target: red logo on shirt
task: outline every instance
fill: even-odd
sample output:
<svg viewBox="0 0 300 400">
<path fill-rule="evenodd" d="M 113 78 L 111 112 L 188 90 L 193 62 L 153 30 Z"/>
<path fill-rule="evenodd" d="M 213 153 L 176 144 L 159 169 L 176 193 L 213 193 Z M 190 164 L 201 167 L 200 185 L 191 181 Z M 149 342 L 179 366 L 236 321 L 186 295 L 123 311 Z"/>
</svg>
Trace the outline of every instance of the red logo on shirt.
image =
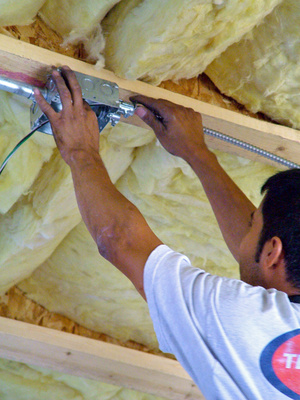
<svg viewBox="0 0 300 400">
<path fill-rule="evenodd" d="M 266 378 L 274 387 L 287 396 L 293 399 L 300 399 L 300 328 L 282 335 L 276 338 L 266 346 L 261 355 L 260 362 L 261 370 Z"/>
</svg>

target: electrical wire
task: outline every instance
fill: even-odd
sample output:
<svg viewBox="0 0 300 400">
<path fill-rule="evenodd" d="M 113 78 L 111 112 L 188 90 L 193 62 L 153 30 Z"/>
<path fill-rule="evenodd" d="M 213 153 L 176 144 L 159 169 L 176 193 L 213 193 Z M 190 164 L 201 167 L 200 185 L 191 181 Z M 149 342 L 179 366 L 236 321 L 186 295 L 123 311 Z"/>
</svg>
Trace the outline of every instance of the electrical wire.
<svg viewBox="0 0 300 400">
<path fill-rule="evenodd" d="M 1 175 L 5 167 L 10 159 L 21 146 L 23 144 L 38 130 L 43 126 L 49 122 L 48 118 L 47 120 L 42 123 L 30 131 L 30 133 L 25 136 L 14 148 L 8 155 L 3 162 L 0 167 L 0 175 Z M 101 103 L 94 103 L 96 104 L 92 104 L 92 106 L 97 106 L 104 105 Z"/>
<path fill-rule="evenodd" d="M 38 130 L 50 121 L 47 120 L 45 121 L 33 129 L 32 129 L 30 133 L 28 134 L 20 141 L 18 143 L 5 159 L 2 164 L 0 168 L 0 175 L 1 175 L 5 167 L 10 159 L 19 148 L 24 143 Z"/>
</svg>

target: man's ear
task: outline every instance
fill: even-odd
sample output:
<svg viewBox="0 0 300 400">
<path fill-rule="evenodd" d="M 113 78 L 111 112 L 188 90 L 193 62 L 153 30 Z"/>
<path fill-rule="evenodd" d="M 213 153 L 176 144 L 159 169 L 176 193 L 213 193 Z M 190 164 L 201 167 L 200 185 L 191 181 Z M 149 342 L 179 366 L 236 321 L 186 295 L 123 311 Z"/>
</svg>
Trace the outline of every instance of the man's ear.
<svg viewBox="0 0 300 400">
<path fill-rule="evenodd" d="M 285 268 L 284 254 L 283 249 L 282 242 L 280 238 L 276 236 L 274 236 L 274 237 L 266 242 L 263 248 L 260 261 L 261 261 L 261 265 L 265 273 L 267 273 L 273 271 L 279 267 L 282 266 Z"/>
</svg>

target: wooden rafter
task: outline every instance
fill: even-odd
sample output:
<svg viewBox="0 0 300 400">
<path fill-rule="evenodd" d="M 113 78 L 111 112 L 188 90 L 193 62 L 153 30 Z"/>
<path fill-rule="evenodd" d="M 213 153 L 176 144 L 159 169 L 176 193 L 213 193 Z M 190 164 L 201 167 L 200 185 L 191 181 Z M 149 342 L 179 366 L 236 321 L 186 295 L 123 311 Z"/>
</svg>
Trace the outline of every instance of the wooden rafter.
<svg viewBox="0 0 300 400">
<path fill-rule="evenodd" d="M 190 377 L 183 369 L 177 361 L 103 342 L 22 322 L 0 317 L 0 357 L 46 368 L 86 378 L 97 380 L 119 386 L 125 387 L 175 400 L 191 399 L 200 400 L 205 400 Z"/>
<path fill-rule="evenodd" d="M 253 118 L 209 104 L 141 82 L 124 80 L 116 76 L 111 72 L 103 69 L 98 71 L 93 65 L 22 42 L 4 35 L 0 35 L 0 74 L 41 86 L 45 83 L 46 77 L 50 70 L 51 65 L 59 66 L 66 65 L 77 71 L 117 83 L 120 89 L 120 98 L 126 101 L 131 94 L 142 94 L 156 98 L 163 98 L 184 106 L 190 107 L 202 114 L 204 127 L 213 129 L 261 148 L 295 163 L 299 163 L 300 145 L 300 133 L 296 130 Z M 247 158 L 268 162 L 262 157 L 214 138 L 207 137 L 206 141 L 210 147 L 243 156 Z M 124 122 L 146 127 L 136 116 Z"/>
</svg>

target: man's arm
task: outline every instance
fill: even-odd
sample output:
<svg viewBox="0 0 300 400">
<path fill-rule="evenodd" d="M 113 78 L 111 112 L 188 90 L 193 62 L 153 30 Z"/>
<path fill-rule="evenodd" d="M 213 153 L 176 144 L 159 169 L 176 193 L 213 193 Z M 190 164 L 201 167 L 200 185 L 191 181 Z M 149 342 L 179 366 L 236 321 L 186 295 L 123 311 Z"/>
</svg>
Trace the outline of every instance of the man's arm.
<svg viewBox="0 0 300 400">
<path fill-rule="evenodd" d="M 98 247 L 100 254 L 122 271 L 133 283 L 141 295 L 145 298 L 143 286 L 143 276 L 144 266 L 151 252 L 162 243 L 154 234 L 137 208 L 131 203 L 115 188 L 110 179 L 99 154 L 99 130 L 96 116 L 87 104 L 83 102 L 81 90 L 75 75 L 67 66 L 62 69 L 64 77 L 68 82 L 70 89 L 66 86 L 64 79 L 54 70 L 53 76 L 58 88 L 63 108 L 59 114 L 55 112 L 37 90 L 35 94 L 37 102 L 50 121 L 57 146 L 63 158 L 70 167 L 74 184 L 77 200 L 82 217 L 87 227 Z"/>
<path fill-rule="evenodd" d="M 154 131 L 157 137 L 166 150 L 172 154 L 180 157 L 187 161 L 199 178 L 209 200 L 227 245 L 236 260 L 239 261 L 239 248 L 241 241 L 248 231 L 251 218 L 251 213 L 255 211 L 255 207 L 240 189 L 236 185 L 219 164 L 217 158 L 206 146 L 204 139 L 201 115 L 189 109 L 175 105 L 165 100 L 156 100 L 142 96 L 135 96 L 131 99 L 144 106 L 143 108 L 138 108 L 136 112 L 144 122 L 146 122 Z"/>
</svg>

